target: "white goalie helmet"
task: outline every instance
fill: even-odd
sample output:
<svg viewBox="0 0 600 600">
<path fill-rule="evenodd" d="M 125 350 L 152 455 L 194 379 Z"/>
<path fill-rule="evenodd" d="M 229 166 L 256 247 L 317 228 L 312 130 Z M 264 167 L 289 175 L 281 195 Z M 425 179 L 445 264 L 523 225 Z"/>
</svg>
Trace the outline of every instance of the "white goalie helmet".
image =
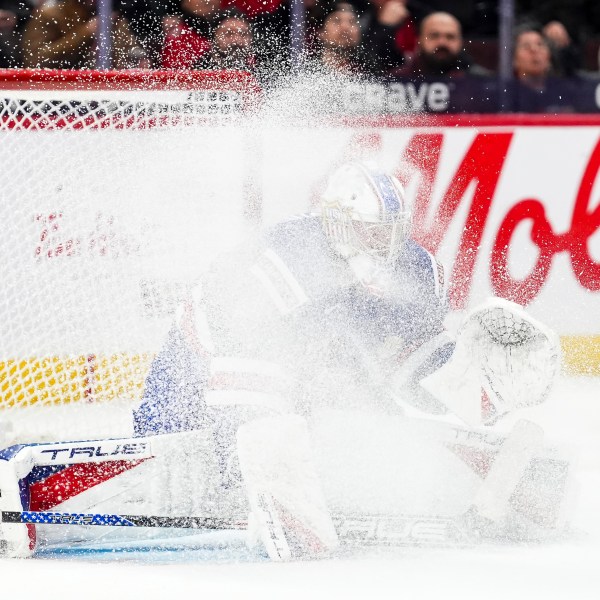
<svg viewBox="0 0 600 600">
<path fill-rule="evenodd" d="M 321 197 L 321 213 L 324 230 L 335 251 L 347 258 L 359 254 L 368 255 L 378 262 L 393 263 L 397 258 L 405 241 L 410 234 L 411 212 L 407 205 L 403 188 L 398 179 L 367 163 L 350 163 L 341 167 L 332 175 L 324 192 Z"/>
</svg>

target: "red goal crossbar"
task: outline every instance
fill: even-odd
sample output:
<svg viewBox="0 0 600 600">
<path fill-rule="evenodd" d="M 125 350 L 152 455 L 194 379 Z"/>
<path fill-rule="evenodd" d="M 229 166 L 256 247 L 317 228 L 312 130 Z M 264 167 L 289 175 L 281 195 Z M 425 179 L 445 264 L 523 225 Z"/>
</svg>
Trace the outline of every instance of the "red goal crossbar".
<svg viewBox="0 0 600 600">
<path fill-rule="evenodd" d="M 102 71 L 90 70 L 24 69 L 0 69 L 0 89 L 25 90 L 43 89 L 52 90 L 182 90 L 205 89 L 229 90 L 254 94 L 260 93 L 261 89 L 253 76 L 249 72 L 225 70 L 216 71 L 186 70 L 177 71 L 171 70 L 151 70 L 143 69 Z"/>
</svg>

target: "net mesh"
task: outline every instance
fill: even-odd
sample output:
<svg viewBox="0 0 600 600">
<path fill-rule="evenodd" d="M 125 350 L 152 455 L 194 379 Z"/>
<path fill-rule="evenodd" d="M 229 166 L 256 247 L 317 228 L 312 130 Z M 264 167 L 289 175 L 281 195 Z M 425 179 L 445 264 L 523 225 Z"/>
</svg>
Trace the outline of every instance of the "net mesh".
<svg viewBox="0 0 600 600">
<path fill-rule="evenodd" d="M 258 93 L 258 88 L 248 74 L 233 72 L 167 72 L 123 71 L 109 72 L 29 70 L 21 71 L 0 70 L 0 127 L 15 129 L 83 129 L 114 128 L 141 129 L 160 125 L 165 127 L 200 125 L 222 121 L 229 121 L 241 115 L 250 103 L 249 99 Z"/>
<path fill-rule="evenodd" d="M 119 403 L 133 404 L 140 399 L 147 368 L 166 336 L 175 309 L 212 256 L 238 242 L 247 230 L 246 207 L 248 134 L 242 123 L 255 89 L 247 78 L 238 74 L 195 73 L 193 77 L 174 74 L 141 74 L 44 73 L 0 72 L 0 162 L 3 168 L 0 201 L 2 271 L 0 339 L 0 432 L 12 430 L 15 440 L 73 439 L 96 434 L 94 427 L 102 422 L 102 436 L 110 429 L 111 415 L 128 413 L 112 408 Z M 80 415 L 83 405 L 95 405 L 89 419 Z M 100 418 L 99 404 L 108 404 L 107 421 Z M 31 412 L 49 407 L 40 418 Z"/>
<path fill-rule="evenodd" d="M 20 93 L 18 98 L 13 98 L 5 91 L 0 102 L 0 119 L 6 127 L 17 129 L 61 129 L 134 128 L 141 129 L 158 125 L 169 127 L 178 125 L 187 126 L 205 123 L 207 119 L 228 119 L 242 112 L 242 97 L 240 93 L 227 91 L 161 92 L 156 99 L 145 98 L 146 93 L 110 91 L 93 92 L 86 98 L 87 94 L 80 92 L 81 99 L 73 100 L 69 91 L 42 92 L 30 91 Z"/>
<path fill-rule="evenodd" d="M 494 343 L 504 346 L 519 346 L 531 341 L 536 334 L 536 329 L 531 323 L 521 317 L 499 307 L 481 311 L 475 316 L 483 329 Z"/>
</svg>

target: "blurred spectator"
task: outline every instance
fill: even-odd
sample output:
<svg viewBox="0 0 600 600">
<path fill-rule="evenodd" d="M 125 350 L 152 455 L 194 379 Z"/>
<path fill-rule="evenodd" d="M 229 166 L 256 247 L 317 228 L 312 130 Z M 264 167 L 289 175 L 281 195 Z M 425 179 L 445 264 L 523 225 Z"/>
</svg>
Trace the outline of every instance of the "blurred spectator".
<svg viewBox="0 0 600 600">
<path fill-rule="evenodd" d="M 284 2 L 284 0 L 222 0 L 221 8 L 224 10 L 234 9 L 245 15 L 250 20 L 260 15 L 267 14 L 273 14 L 278 10 Z"/>
<path fill-rule="evenodd" d="M 517 32 L 515 36 L 513 55 L 513 69 L 515 77 L 524 85 L 530 88 L 541 90 L 545 87 L 545 83 L 552 70 L 551 53 L 550 45 L 547 40 L 540 31 L 529 27 L 525 27 Z"/>
<path fill-rule="evenodd" d="M 175 0 L 113 0 L 113 7 L 118 10 L 128 21 L 132 32 L 143 47 L 150 62 L 153 67 L 160 67 L 160 58 L 164 40 L 163 19 L 166 15 L 177 14 L 179 10 L 179 2 Z"/>
<path fill-rule="evenodd" d="M 347 74 L 371 73 L 375 69 L 372 60 L 364 51 L 362 44 L 362 35 L 357 15 L 353 5 L 345 2 L 338 2 L 328 6 L 322 15 L 322 20 L 317 32 L 319 63 L 329 71 Z"/>
<path fill-rule="evenodd" d="M 553 52 L 553 61 L 559 73 L 569 76 L 585 67 L 597 70 L 597 65 L 585 65 L 589 47 L 594 47 L 593 39 L 600 37 L 600 1 L 594 0 L 517 0 L 516 5 L 517 9 L 518 23 L 541 28 L 544 33 L 550 41 Z"/>
<path fill-rule="evenodd" d="M 428 15 L 438 12 L 445 12 L 454 16 L 460 23 L 463 34 L 469 38 L 476 38 L 496 36 L 498 32 L 498 0 L 463 0 L 459 2 L 455 0 L 408 0 L 407 4 L 417 23 L 421 23 Z"/>
<path fill-rule="evenodd" d="M 253 34 L 250 22 L 243 14 L 235 10 L 230 10 L 223 14 L 217 23 L 213 33 L 211 50 L 202 56 L 198 66 L 207 69 L 232 69 L 253 71 L 256 66 L 256 59 L 253 46 Z"/>
<path fill-rule="evenodd" d="M 600 32 L 600 2 L 596 0 L 516 0 L 516 9 L 519 23 L 533 25 L 538 25 L 543 28 L 552 21 L 556 21 L 563 26 L 575 46 L 581 46 L 588 38 L 598 36 Z"/>
<path fill-rule="evenodd" d="M 513 105 L 512 110 L 522 112 L 573 112 L 577 103 L 577 92 L 580 81 L 576 78 L 565 78 L 557 77 L 553 70 L 551 56 L 551 49 L 549 43 L 540 30 L 530 26 L 523 26 L 517 30 L 513 47 L 513 69 L 515 77 L 515 84 L 512 96 Z"/>
<path fill-rule="evenodd" d="M 365 46 L 374 54 L 380 72 L 385 72 L 401 66 L 406 53 L 412 54 L 415 50 L 417 41 L 417 31 L 415 23 L 406 4 L 406 0 L 370 0 L 369 5 L 360 17 L 360 21 Z"/>
<path fill-rule="evenodd" d="M 404 67 L 390 71 L 393 76 L 412 79 L 421 78 L 449 77 L 453 78 L 469 76 L 489 76 L 490 72 L 482 67 L 473 63 L 464 50 L 460 22 L 447 12 L 430 13 L 422 22 L 420 27 L 417 51 Z"/>
<path fill-rule="evenodd" d="M 220 18 L 220 0 L 180 0 L 179 15 L 170 16 L 164 18 L 165 38 L 161 56 L 161 64 L 162 68 L 185 69 L 195 68 L 200 62 L 203 56 L 211 51 L 211 38 Z"/>
<path fill-rule="evenodd" d="M 221 10 L 235 9 L 245 15 L 251 24 L 254 36 L 254 50 L 264 68 L 270 64 L 269 68 L 280 71 L 286 69 L 289 62 L 290 18 L 289 4 L 291 0 L 221 0 Z"/>
<path fill-rule="evenodd" d="M 96 36 L 99 24 L 95 9 L 96 0 L 58 0 L 54 2 L 43 3 L 34 13 L 31 19 L 26 25 L 23 37 L 23 62 L 26 67 L 45 68 L 64 68 L 69 69 L 92 68 L 96 66 L 97 45 Z M 116 11 L 113 15 L 112 30 L 112 66 L 117 69 L 148 66 L 145 52 L 131 31 L 127 20 Z"/>
<path fill-rule="evenodd" d="M 21 66 L 22 60 L 21 56 L 22 30 L 25 23 L 29 17 L 33 7 L 31 2 L 23 0 L 0 0 L 0 68 L 11 68 Z"/>
</svg>

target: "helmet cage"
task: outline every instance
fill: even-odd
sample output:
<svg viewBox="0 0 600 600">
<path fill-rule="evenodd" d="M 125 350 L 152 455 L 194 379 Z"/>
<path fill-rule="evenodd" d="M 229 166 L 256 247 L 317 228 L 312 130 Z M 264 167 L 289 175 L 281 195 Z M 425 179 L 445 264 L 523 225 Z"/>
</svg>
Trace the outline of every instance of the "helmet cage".
<svg viewBox="0 0 600 600">
<path fill-rule="evenodd" d="M 410 211 L 405 208 L 403 194 L 397 182 L 389 176 L 370 171 L 360 166 L 361 173 L 369 185 L 369 192 L 377 202 L 378 214 L 365 214 L 357 211 L 354 206 L 354 194 L 349 200 L 342 197 L 322 202 L 322 218 L 324 230 L 338 252 L 347 257 L 358 254 L 366 254 L 378 262 L 393 263 L 398 258 L 403 245 L 409 234 L 411 218 Z"/>
</svg>

